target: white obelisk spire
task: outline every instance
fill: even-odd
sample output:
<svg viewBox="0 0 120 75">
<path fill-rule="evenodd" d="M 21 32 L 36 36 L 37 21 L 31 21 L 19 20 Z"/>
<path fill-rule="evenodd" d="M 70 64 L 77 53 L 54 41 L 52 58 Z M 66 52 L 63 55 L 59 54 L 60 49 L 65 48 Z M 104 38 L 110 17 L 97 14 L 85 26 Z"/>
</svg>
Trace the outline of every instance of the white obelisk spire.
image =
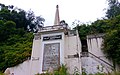
<svg viewBox="0 0 120 75">
<path fill-rule="evenodd" d="M 58 4 L 56 7 L 56 11 L 55 16 L 54 25 L 59 25 L 60 23 L 59 10 Z"/>
</svg>

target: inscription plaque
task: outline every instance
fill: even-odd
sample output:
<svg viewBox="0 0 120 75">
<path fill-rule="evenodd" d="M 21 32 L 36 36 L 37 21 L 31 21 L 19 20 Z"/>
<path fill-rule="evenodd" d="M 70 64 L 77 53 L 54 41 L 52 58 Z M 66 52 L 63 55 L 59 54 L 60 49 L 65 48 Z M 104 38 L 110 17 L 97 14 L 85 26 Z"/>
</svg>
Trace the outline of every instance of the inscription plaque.
<svg viewBox="0 0 120 75">
<path fill-rule="evenodd" d="M 42 70 L 45 71 L 49 69 L 51 66 L 54 70 L 57 69 L 59 67 L 60 63 L 60 43 L 53 43 L 49 44 L 44 44 L 44 48 L 43 61 L 43 65 Z"/>
<path fill-rule="evenodd" d="M 47 36 L 43 37 L 43 41 L 54 40 L 62 39 L 62 35 L 55 35 L 53 36 Z"/>
</svg>

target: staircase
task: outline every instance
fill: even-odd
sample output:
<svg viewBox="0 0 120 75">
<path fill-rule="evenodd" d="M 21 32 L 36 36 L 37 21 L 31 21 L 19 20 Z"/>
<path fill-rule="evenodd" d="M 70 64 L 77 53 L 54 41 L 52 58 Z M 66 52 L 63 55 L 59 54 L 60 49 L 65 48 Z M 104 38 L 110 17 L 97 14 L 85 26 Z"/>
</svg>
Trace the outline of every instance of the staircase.
<svg viewBox="0 0 120 75">
<path fill-rule="evenodd" d="M 108 68 L 112 70 L 114 70 L 114 66 L 109 63 L 109 62 L 104 59 L 101 58 L 90 52 L 81 52 L 81 58 L 88 57 L 92 58 L 93 59 L 98 62 L 107 69 Z"/>
</svg>

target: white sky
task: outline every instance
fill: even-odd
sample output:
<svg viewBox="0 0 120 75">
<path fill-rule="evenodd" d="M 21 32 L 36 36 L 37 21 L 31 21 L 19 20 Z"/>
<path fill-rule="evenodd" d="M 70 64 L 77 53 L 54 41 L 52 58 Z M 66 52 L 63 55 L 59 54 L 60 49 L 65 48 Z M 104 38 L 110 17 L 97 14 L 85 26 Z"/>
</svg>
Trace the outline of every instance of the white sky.
<svg viewBox="0 0 120 75">
<path fill-rule="evenodd" d="M 107 1 L 105 0 L 0 0 L 0 3 L 2 3 L 6 5 L 13 5 L 19 7 L 17 8 L 21 8 L 27 11 L 30 9 L 33 11 L 34 11 L 35 15 L 41 15 L 44 19 L 45 17 L 46 22 L 45 20 L 45 26 L 49 25 L 53 25 L 54 21 L 56 6 L 58 3 L 59 7 L 60 20 L 64 20 L 71 26 L 73 21 L 78 20 L 80 20 L 80 22 L 85 22 L 83 23 L 92 22 L 105 16 L 105 12 L 104 9 L 107 8 Z"/>
</svg>

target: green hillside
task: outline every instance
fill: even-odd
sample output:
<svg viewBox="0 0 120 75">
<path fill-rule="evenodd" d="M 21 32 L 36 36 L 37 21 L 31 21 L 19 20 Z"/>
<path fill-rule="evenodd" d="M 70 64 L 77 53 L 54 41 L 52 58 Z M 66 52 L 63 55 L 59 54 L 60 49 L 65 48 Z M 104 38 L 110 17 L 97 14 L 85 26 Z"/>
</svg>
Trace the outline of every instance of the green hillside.
<svg viewBox="0 0 120 75">
<path fill-rule="evenodd" d="M 0 71 L 2 71 L 2 72 L 8 67 L 12 67 L 17 65 L 21 63 L 29 58 L 30 58 L 31 54 L 32 46 L 33 36 L 33 32 L 37 32 L 37 27 L 38 27 L 43 24 L 44 19 L 40 16 L 35 16 L 33 11 L 31 11 L 31 10 L 27 12 L 21 9 L 17 8 L 17 10 L 14 6 L 10 5 L 12 6 L 5 6 L 4 4 L 0 4 L 0 9 L 1 7 L 0 12 Z"/>
</svg>

